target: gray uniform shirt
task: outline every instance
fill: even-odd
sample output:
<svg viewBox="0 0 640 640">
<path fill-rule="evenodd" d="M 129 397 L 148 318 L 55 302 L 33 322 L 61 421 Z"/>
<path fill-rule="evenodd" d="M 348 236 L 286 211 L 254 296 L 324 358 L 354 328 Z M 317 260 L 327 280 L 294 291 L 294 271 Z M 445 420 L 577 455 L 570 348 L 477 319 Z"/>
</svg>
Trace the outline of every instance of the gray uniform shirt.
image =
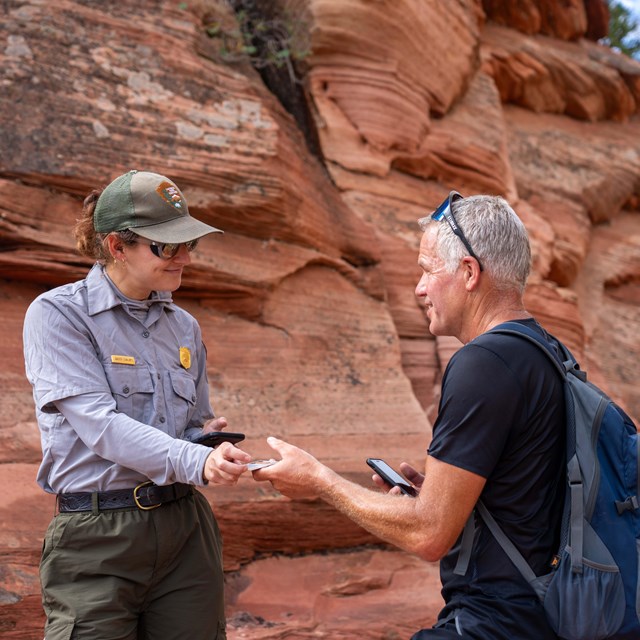
<svg viewBox="0 0 640 640">
<path fill-rule="evenodd" d="M 32 384 L 43 454 L 37 480 L 43 490 L 54 493 L 131 488 L 144 481 L 151 480 L 160 485 L 177 482 L 203 486 L 203 467 L 211 449 L 188 441 L 213 414 L 210 403 L 206 367 L 206 353 L 198 323 L 191 315 L 173 303 L 168 292 L 155 292 L 146 312 L 132 311 L 106 275 L 102 266 L 96 263 L 84 280 L 62 286 L 40 295 L 27 310 L 24 327 L 24 348 L 27 377 Z"/>
</svg>

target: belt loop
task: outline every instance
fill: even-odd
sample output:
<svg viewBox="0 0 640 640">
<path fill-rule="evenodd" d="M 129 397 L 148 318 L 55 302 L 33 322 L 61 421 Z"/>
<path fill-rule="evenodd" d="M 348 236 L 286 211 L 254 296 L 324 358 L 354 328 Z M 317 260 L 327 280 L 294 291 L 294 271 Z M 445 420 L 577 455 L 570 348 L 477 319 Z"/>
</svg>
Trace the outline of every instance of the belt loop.
<svg viewBox="0 0 640 640">
<path fill-rule="evenodd" d="M 92 515 L 99 515 L 100 510 L 99 509 L 98 496 L 98 492 L 93 492 L 91 495 L 92 511 Z"/>
</svg>

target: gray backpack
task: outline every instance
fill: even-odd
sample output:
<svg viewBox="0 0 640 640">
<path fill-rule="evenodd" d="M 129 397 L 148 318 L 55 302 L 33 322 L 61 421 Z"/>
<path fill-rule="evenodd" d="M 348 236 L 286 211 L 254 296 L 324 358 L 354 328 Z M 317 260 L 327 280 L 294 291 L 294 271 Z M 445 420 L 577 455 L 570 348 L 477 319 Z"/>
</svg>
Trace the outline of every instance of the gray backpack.
<svg viewBox="0 0 640 640">
<path fill-rule="evenodd" d="M 562 354 L 561 360 L 551 345 L 534 330 L 515 322 L 508 322 L 495 327 L 491 332 L 518 336 L 535 344 L 547 354 L 564 381 L 566 413 L 567 461 L 566 493 L 562 520 L 561 543 L 549 573 L 538 577 L 502 530 L 482 501 L 477 502 L 476 511 L 515 566 L 531 586 L 543 604 L 550 625 L 560 638 L 567 640 L 640 640 L 640 506 L 638 499 L 640 492 L 640 439 L 632 420 L 597 387 L 590 383 L 567 348 L 558 341 Z M 463 533 L 456 573 L 464 575 L 468 565 L 473 537 L 473 513 Z"/>
</svg>

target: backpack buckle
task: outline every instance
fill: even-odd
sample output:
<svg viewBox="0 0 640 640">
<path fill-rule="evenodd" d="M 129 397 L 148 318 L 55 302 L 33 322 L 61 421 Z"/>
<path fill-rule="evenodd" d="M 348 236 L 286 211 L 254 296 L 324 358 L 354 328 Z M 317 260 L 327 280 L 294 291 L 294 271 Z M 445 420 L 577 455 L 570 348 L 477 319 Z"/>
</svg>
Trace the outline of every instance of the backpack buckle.
<svg viewBox="0 0 640 640">
<path fill-rule="evenodd" d="M 629 496 L 623 501 L 615 501 L 615 504 L 618 515 L 622 515 L 626 511 L 633 511 L 638 509 L 640 505 L 638 501 L 637 496 Z"/>
</svg>

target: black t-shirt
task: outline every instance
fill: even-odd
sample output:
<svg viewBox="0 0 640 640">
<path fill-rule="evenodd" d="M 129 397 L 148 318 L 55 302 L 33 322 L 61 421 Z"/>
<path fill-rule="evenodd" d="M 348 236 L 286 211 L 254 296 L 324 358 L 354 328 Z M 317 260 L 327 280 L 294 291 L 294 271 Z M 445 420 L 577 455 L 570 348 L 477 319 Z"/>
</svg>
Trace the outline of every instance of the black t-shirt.
<svg viewBox="0 0 640 640">
<path fill-rule="evenodd" d="M 438 417 L 434 425 L 429 454 L 439 460 L 473 472 L 487 479 L 481 498 L 505 533 L 516 546 L 537 574 L 548 573 L 550 560 L 557 549 L 564 491 L 565 447 L 565 413 L 562 380 L 548 358 L 537 346 L 518 336 L 485 333 L 461 348 L 451 359 L 444 376 Z M 457 544 L 441 562 L 441 575 L 444 600 L 452 605 L 475 595 L 481 598 L 529 598 L 534 594 L 484 524 L 477 518 L 477 529 L 471 561 L 465 577 L 453 574 L 458 554 Z M 550 339 L 534 320 L 521 321 Z"/>
</svg>

